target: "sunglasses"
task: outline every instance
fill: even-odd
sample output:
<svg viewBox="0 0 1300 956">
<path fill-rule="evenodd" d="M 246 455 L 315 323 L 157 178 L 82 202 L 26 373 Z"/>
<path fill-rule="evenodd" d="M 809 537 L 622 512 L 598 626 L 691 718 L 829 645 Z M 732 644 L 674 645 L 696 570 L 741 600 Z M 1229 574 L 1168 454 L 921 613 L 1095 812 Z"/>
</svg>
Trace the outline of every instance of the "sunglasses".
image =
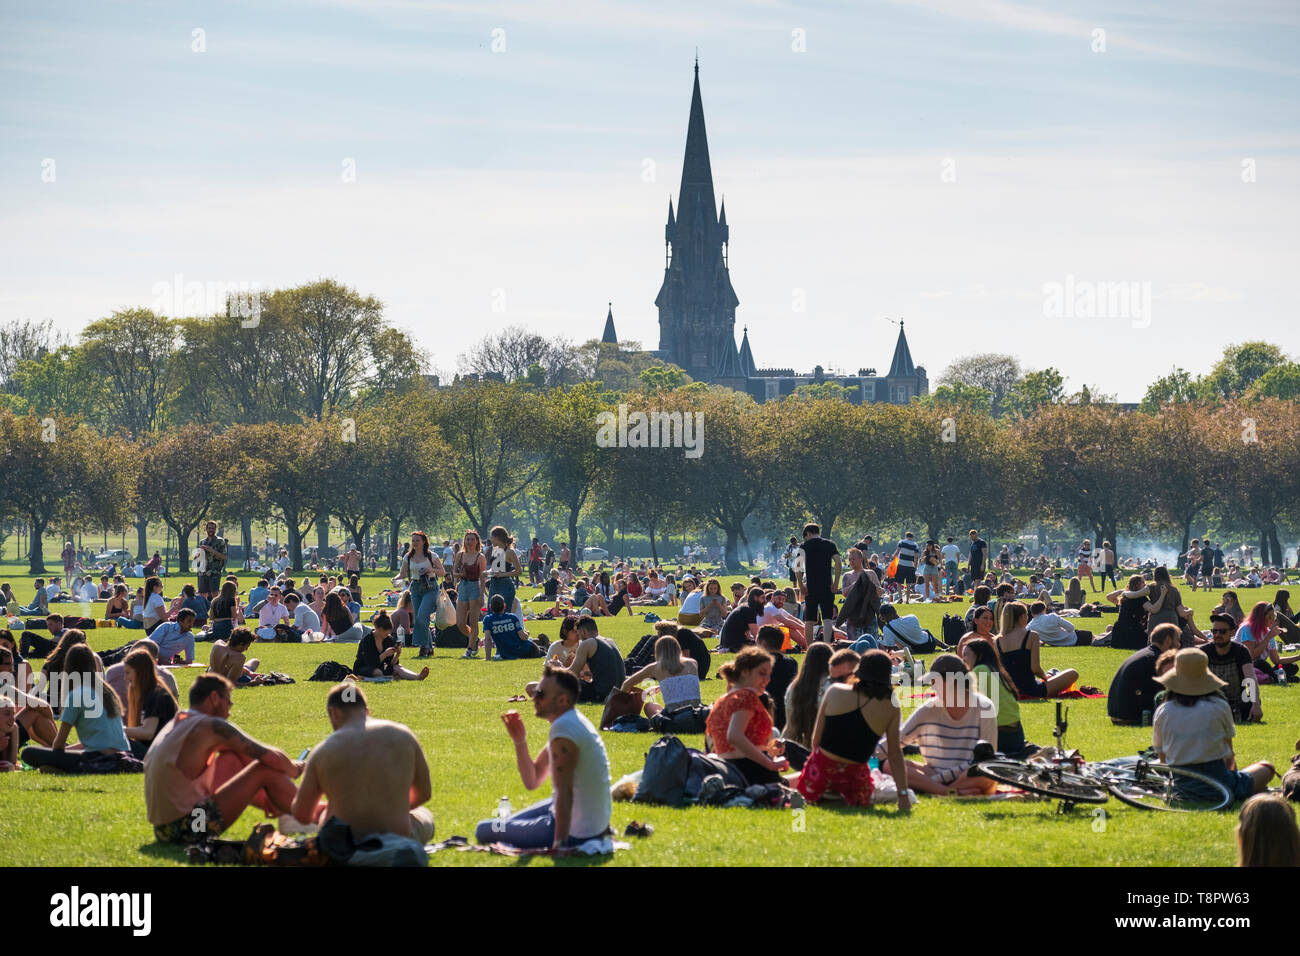
<svg viewBox="0 0 1300 956">
<path fill-rule="evenodd" d="M 547 695 L 542 689 L 538 688 L 533 694 L 532 699 L 536 701 L 537 700 L 544 700 Z"/>
<path fill-rule="evenodd" d="M 1232 633 L 1230 628 L 1224 628 L 1216 627 L 1211 629 L 1211 633 L 1215 635 L 1228 634 Z"/>
</svg>

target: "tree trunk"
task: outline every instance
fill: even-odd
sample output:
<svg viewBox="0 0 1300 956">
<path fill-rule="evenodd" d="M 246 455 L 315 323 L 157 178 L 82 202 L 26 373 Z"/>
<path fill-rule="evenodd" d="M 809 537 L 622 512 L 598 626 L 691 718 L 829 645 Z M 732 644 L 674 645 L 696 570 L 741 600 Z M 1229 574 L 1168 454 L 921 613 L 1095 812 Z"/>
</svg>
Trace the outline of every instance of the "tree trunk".
<svg viewBox="0 0 1300 956">
<path fill-rule="evenodd" d="M 1177 567 L 1179 571 L 1185 570 L 1186 562 L 1186 555 L 1189 549 L 1190 543 L 1192 521 L 1194 516 L 1188 518 L 1184 521 L 1183 528 L 1180 552 L 1177 561 Z"/>
<path fill-rule="evenodd" d="M 43 523 L 33 521 L 30 527 L 28 539 L 29 543 L 29 573 L 35 575 L 43 575 L 47 572 L 43 562 L 43 535 L 45 528 Z"/>
<path fill-rule="evenodd" d="M 398 562 L 397 558 L 399 545 L 400 519 L 396 518 L 390 519 L 389 542 L 389 570 L 395 573 L 398 569 Z"/>
<path fill-rule="evenodd" d="M 252 551 L 252 519 L 246 516 L 241 516 L 240 520 L 241 534 L 245 557 L 245 559 L 250 558 Z"/>
<path fill-rule="evenodd" d="M 1263 565 L 1267 565 L 1271 563 L 1270 556 L 1270 544 L 1267 529 L 1261 528 L 1259 532 L 1259 562 Z"/>
<path fill-rule="evenodd" d="M 137 557 L 143 562 L 147 562 L 149 558 L 147 543 L 147 521 L 145 517 L 139 516 L 136 521 L 135 526 L 137 533 Z"/>
<path fill-rule="evenodd" d="M 659 562 L 657 554 L 655 529 L 652 527 L 649 532 L 649 541 L 652 554 L 652 566 L 658 566 Z"/>
<path fill-rule="evenodd" d="M 739 529 L 735 528 L 728 528 L 725 533 L 726 539 L 726 556 L 725 566 L 727 570 L 734 570 L 739 567 L 739 563 L 737 559 L 737 548 L 739 536 Z"/>
<path fill-rule="evenodd" d="M 317 540 L 317 547 L 323 561 L 325 551 L 329 546 L 329 533 L 330 525 L 328 512 L 321 511 L 316 514 Z M 295 563 L 295 570 L 299 566 Z"/>
<path fill-rule="evenodd" d="M 178 542 L 178 574 L 188 574 L 190 571 L 190 566 L 189 529 L 183 529 L 173 526 Z"/>
<path fill-rule="evenodd" d="M 568 523 L 568 528 L 569 542 L 572 560 L 576 563 L 579 559 L 578 556 L 580 553 L 577 546 L 578 536 L 578 527 L 579 507 L 570 508 Z M 607 548 L 612 554 L 612 546 Z"/>
<path fill-rule="evenodd" d="M 1268 533 L 1272 548 L 1272 559 L 1271 564 L 1280 569 L 1285 566 L 1285 557 L 1278 537 L 1276 523 L 1274 523 L 1269 526 Z"/>
<path fill-rule="evenodd" d="M 295 572 L 301 572 L 303 568 L 302 551 L 303 536 L 297 525 L 290 521 L 286 521 L 286 529 L 289 557 L 292 563 L 292 567 Z"/>
</svg>

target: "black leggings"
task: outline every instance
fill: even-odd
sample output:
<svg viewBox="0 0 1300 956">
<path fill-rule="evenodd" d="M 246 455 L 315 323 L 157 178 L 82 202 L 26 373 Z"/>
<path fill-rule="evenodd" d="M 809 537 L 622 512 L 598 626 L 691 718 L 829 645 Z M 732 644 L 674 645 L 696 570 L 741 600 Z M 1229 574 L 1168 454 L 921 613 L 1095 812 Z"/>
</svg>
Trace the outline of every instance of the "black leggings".
<svg viewBox="0 0 1300 956">
<path fill-rule="evenodd" d="M 56 640 L 39 636 L 27 630 L 20 632 L 19 654 L 24 658 L 46 658 L 53 651 L 57 644 Z"/>
<path fill-rule="evenodd" d="M 769 769 L 748 758 L 729 758 L 728 762 L 742 773 L 750 785 L 758 784 L 762 785 L 781 782 L 781 776 L 777 771 Z"/>
<path fill-rule="evenodd" d="M 37 768 L 48 766 L 69 773 L 83 773 L 82 764 L 85 758 L 93 755 L 96 751 L 78 751 L 54 750 L 48 747 L 26 747 L 21 754 L 21 759 L 31 766 Z"/>
<path fill-rule="evenodd" d="M 1108 577 L 1114 587 L 1118 587 L 1117 581 L 1114 569 L 1115 568 L 1111 567 L 1103 571 L 1099 571 L 1100 582 L 1104 585 L 1104 584 Z"/>
</svg>

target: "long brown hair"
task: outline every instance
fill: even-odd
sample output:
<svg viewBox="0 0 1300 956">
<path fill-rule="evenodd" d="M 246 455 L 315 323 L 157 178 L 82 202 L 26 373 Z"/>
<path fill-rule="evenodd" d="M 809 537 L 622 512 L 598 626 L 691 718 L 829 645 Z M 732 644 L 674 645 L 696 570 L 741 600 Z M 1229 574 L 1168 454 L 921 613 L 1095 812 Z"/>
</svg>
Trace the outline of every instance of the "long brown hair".
<svg viewBox="0 0 1300 956">
<path fill-rule="evenodd" d="M 412 532 L 411 538 L 419 537 L 423 543 L 423 558 L 429 558 L 431 554 L 429 540 L 427 534 L 421 530 L 417 530 Z M 408 558 L 414 549 L 413 546 L 408 553 Z"/>
<path fill-rule="evenodd" d="M 105 683 L 95 654 L 84 641 L 84 634 L 82 643 L 73 646 L 68 650 L 65 661 L 64 673 L 75 673 L 81 675 L 83 680 L 88 680 L 103 704 L 104 712 L 110 717 L 121 717 L 123 708 L 120 700 L 113 688 Z M 84 705 L 85 698 L 83 689 L 82 701 Z"/>
<path fill-rule="evenodd" d="M 730 684 L 736 684 L 743 675 L 757 669 L 765 664 L 773 664 L 773 657 L 766 651 L 756 647 L 745 647 L 737 654 L 733 660 L 723 664 L 716 672 Z"/>
<path fill-rule="evenodd" d="M 807 746 L 813 729 L 823 679 L 828 678 L 832 648 L 826 642 L 818 642 L 810 646 L 805 654 L 802 668 L 790 686 L 791 701 L 786 713 L 786 725 L 782 736 Z"/>
<path fill-rule="evenodd" d="M 1300 866 L 1300 836 L 1294 811 L 1286 799 L 1279 794 L 1265 793 L 1252 796 L 1242 807 L 1237 831 L 1239 846 L 1238 866 Z"/>
<path fill-rule="evenodd" d="M 123 660 L 123 667 L 133 672 L 135 678 L 133 682 L 128 681 L 128 688 L 126 712 L 126 725 L 131 727 L 138 726 L 141 721 L 141 710 L 145 699 L 157 689 L 161 687 L 164 693 L 175 700 L 169 688 L 160 681 L 157 666 L 153 656 L 145 648 L 135 648 Z"/>
</svg>

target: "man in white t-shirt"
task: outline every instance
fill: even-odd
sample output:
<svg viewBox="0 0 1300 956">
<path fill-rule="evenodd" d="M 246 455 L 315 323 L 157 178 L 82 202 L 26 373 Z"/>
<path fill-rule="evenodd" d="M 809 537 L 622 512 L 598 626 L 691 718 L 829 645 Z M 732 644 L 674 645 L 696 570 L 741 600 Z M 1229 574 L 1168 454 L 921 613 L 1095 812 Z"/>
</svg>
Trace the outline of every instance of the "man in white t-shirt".
<svg viewBox="0 0 1300 956">
<path fill-rule="evenodd" d="M 516 760 L 523 784 L 531 792 L 551 776 L 554 796 L 507 818 L 481 821 L 476 828 L 476 841 L 482 844 L 499 843 L 529 849 L 574 847 L 589 840 L 602 838 L 608 833 L 612 812 L 609 766 L 603 739 L 588 719 L 574 707 L 579 695 L 578 679 L 571 674 L 548 666 L 532 698 L 536 715 L 551 723 L 547 744 L 534 759 L 528 751 L 526 727 L 517 711 L 509 711 L 501 717 L 514 744 Z"/>
<path fill-rule="evenodd" d="M 759 616 L 758 621 L 759 626 L 771 626 L 787 628 L 792 639 L 803 647 L 807 647 L 804 624 L 802 620 L 786 610 L 787 596 L 783 590 L 778 590 L 771 593 Z"/>
<path fill-rule="evenodd" d="M 257 632 L 259 639 L 272 642 L 275 638 L 275 625 L 290 617 L 289 612 L 286 607 L 281 601 L 281 589 L 277 584 L 270 587 L 268 599 L 259 612 L 259 625 Z"/>
<path fill-rule="evenodd" d="M 961 550 L 954 542 L 954 538 L 949 536 L 946 543 L 940 550 L 942 559 L 944 563 L 945 594 L 951 594 L 955 592 L 959 576 L 959 563 Z"/>
<path fill-rule="evenodd" d="M 308 603 L 302 601 L 296 592 L 290 592 L 285 598 L 285 605 L 287 612 L 293 616 L 293 627 L 301 635 L 311 632 L 317 632 L 321 630 L 321 622 L 319 616 Z"/>
<path fill-rule="evenodd" d="M 1037 634 L 1043 644 L 1062 647 L 1075 645 L 1077 641 L 1076 630 L 1071 621 L 1053 612 L 1048 612 L 1044 603 L 1036 600 L 1030 607 L 1030 622 L 1028 626 L 1029 631 Z"/>
<path fill-rule="evenodd" d="M 881 606 L 879 614 L 880 626 L 879 642 L 883 647 L 892 648 L 901 645 L 913 647 L 926 645 L 930 639 L 921 625 L 918 617 L 914 614 L 899 617 L 897 609 L 892 605 L 886 604 Z"/>
</svg>

